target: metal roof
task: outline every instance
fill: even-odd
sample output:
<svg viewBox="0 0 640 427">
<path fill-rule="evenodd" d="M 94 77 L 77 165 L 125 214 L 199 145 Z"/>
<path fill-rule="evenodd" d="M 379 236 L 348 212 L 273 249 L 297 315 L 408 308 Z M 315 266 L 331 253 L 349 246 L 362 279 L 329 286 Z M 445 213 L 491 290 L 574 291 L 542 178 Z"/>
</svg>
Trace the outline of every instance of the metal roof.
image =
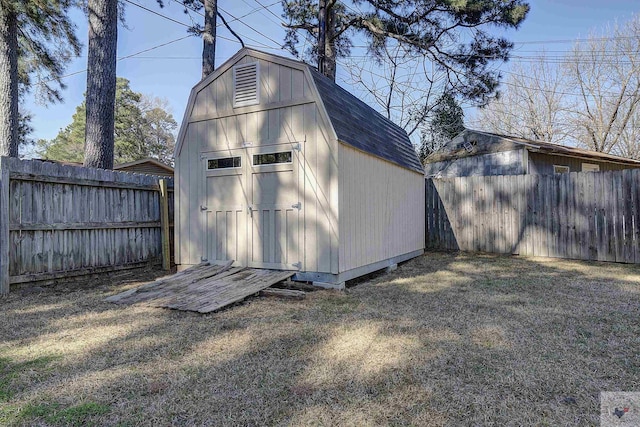
<svg viewBox="0 0 640 427">
<path fill-rule="evenodd" d="M 492 142 L 498 144 L 502 141 L 508 141 L 516 145 L 523 146 L 528 150 L 553 155 L 563 155 L 608 162 L 612 162 L 638 166 L 640 161 L 611 154 L 584 149 L 576 147 L 562 145 L 545 141 L 528 139 L 478 130 L 467 129 L 460 134 L 465 134 L 469 137 L 473 134 L 484 135 L 488 137 L 493 138 Z"/>
<path fill-rule="evenodd" d="M 394 123 L 341 87 L 309 66 L 310 71 L 332 125 L 339 140 L 355 148 L 420 173 L 425 173 L 423 168 L 405 130 Z"/>
</svg>

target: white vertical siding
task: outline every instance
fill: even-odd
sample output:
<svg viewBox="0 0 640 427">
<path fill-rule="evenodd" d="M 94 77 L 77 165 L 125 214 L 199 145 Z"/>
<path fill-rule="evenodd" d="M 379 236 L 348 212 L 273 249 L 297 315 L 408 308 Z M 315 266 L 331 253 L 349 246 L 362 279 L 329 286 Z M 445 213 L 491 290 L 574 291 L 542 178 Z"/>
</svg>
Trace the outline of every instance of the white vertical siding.
<svg viewBox="0 0 640 427">
<path fill-rule="evenodd" d="M 251 147 L 284 142 L 302 143 L 301 163 L 298 176 L 302 207 L 299 226 L 299 248 L 303 271 L 338 274 L 338 187 L 337 142 L 331 138 L 328 126 L 324 121 L 316 103 L 299 103 L 314 96 L 311 84 L 302 70 L 246 55 L 238 63 L 260 62 L 260 105 L 242 109 L 240 114 L 233 114 L 232 94 L 233 90 L 232 69 L 229 68 L 196 94 L 190 117 L 192 121 L 184 135 L 184 145 L 176 160 L 176 263 L 195 264 L 200 262 L 206 237 L 200 207 L 205 179 L 201 154 L 223 150 L 244 148 L 244 143 L 251 143 Z M 273 109 L 274 103 L 286 103 Z"/>
<path fill-rule="evenodd" d="M 343 144 L 339 144 L 339 225 L 340 245 L 339 268 L 341 272 L 388 259 L 424 248 L 424 176 Z"/>
<path fill-rule="evenodd" d="M 307 271 L 338 274 L 338 242 L 339 238 L 337 226 L 337 192 L 338 182 L 337 143 L 328 136 L 327 127 L 322 121 L 321 116 L 316 104 L 307 104 L 304 109 L 304 127 L 307 139 L 304 145 L 304 174 L 303 225 L 304 251 L 303 270 Z"/>
<path fill-rule="evenodd" d="M 176 235 L 176 264 L 196 264 L 200 262 L 201 252 L 201 237 L 202 233 L 200 204 L 202 196 L 201 189 L 204 180 L 202 166 L 200 158 L 200 142 L 205 138 L 206 121 L 194 124 L 190 124 L 185 134 L 185 147 L 176 160 L 175 167 L 176 185 L 175 183 L 176 217 L 175 231 Z"/>
</svg>

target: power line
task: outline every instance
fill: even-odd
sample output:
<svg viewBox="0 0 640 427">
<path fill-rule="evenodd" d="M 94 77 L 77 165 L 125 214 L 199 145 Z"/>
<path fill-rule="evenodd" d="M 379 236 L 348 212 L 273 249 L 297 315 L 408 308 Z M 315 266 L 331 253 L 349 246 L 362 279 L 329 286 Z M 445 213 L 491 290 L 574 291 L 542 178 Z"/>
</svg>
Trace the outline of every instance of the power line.
<svg viewBox="0 0 640 427">
<path fill-rule="evenodd" d="M 286 23 L 282 18 L 277 15 L 272 11 L 268 8 L 278 3 L 280 2 L 273 3 L 267 6 L 262 3 L 258 0 L 254 0 L 261 8 L 257 10 L 265 10 L 282 22 L 276 22 L 270 19 L 270 21 L 274 23 L 279 26 L 280 26 L 281 23 Z M 246 0 L 242 0 L 245 4 L 249 5 L 249 4 Z M 261 13 L 262 15 L 266 17 L 265 13 Z"/>
<path fill-rule="evenodd" d="M 178 24 L 188 28 L 192 28 L 193 26 L 174 19 L 158 12 L 131 1 L 132 0 L 123 0 L 128 3 L 138 7 L 146 11 L 163 18 L 167 20 Z M 247 36 L 243 36 L 257 44 L 255 46 L 266 49 L 276 49 L 263 43 L 259 41 Z M 217 35 L 216 37 L 224 40 L 229 41 L 236 43 L 240 43 L 238 40 L 223 36 Z M 239 20 L 239 18 L 234 18 L 235 21 Z M 185 5 L 179 2 L 177 3 Z"/>
<path fill-rule="evenodd" d="M 241 24 L 245 26 L 256 33 L 269 40 L 276 44 L 276 46 L 280 47 L 280 42 L 279 42 L 268 36 L 262 32 L 245 23 L 237 18 L 232 14 L 219 7 L 218 8 L 218 9 L 224 11 L 222 12 L 236 19 Z"/>
<path fill-rule="evenodd" d="M 189 28 L 193 27 L 190 25 L 174 19 L 162 14 L 137 3 L 133 2 L 129 0 L 123 0 L 128 3 L 144 10 L 158 16 L 170 21 L 178 24 L 188 28 Z"/>
<path fill-rule="evenodd" d="M 128 55 L 119 58 L 115 61 L 119 61 L 131 58 L 141 54 L 172 44 L 193 36 L 189 35 L 183 37 L 166 42 Z M 65 78 L 66 78 L 83 73 L 87 71 L 87 69 L 84 69 L 61 76 L 57 78 L 52 78 L 47 80 L 36 82 L 40 85 Z"/>
</svg>

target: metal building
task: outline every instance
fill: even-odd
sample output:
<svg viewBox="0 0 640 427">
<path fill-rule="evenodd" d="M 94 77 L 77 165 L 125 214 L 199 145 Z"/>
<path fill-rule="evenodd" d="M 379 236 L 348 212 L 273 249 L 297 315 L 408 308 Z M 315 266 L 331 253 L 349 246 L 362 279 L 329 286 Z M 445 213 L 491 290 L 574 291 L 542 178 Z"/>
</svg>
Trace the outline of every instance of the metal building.
<svg viewBox="0 0 640 427">
<path fill-rule="evenodd" d="M 175 160 L 176 216 L 176 262 L 182 269 L 205 260 L 214 263 L 235 260 L 235 265 L 298 271 L 294 279 L 341 287 L 345 281 L 420 255 L 424 247 L 425 201 L 424 172 L 405 131 L 306 64 L 274 55 L 243 48 L 192 90 L 177 142 Z"/>
</svg>

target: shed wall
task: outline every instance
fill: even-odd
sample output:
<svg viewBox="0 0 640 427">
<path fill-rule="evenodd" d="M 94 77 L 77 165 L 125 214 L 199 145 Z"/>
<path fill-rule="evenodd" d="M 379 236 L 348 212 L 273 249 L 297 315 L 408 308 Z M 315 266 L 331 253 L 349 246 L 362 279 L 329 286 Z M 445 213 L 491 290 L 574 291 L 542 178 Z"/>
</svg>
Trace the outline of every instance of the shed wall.
<svg viewBox="0 0 640 427">
<path fill-rule="evenodd" d="M 517 175 L 525 173 L 523 158 L 524 154 L 522 149 L 474 155 L 425 164 L 425 172 L 426 176 L 451 177 L 476 176 L 499 175 Z"/>
<path fill-rule="evenodd" d="M 299 181 L 302 207 L 300 225 L 301 270 L 336 274 L 338 270 L 338 238 L 337 215 L 338 210 L 337 143 L 332 137 L 317 104 L 317 99 L 308 81 L 309 75 L 302 70 L 246 55 L 236 63 L 260 62 L 260 104 L 234 109 L 232 104 L 233 88 L 232 68 L 227 69 L 196 94 L 193 109 L 190 113 L 183 146 L 176 159 L 176 230 L 177 236 L 176 263 L 186 265 L 199 263 L 205 251 L 206 226 L 200 207 L 204 202 L 205 167 L 203 157 L 222 150 L 236 150 L 280 143 L 300 143 L 302 167 Z"/>
<path fill-rule="evenodd" d="M 340 196 L 339 194 L 340 273 L 356 268 L 388 259 L 424 248 L 425 209 L 424 190 L 424 175 L 408 170 L 343 144 L 339 144 Z"/>
<path fill-rule="evenodd" d="M 570 172 L 582 172 L 582 163 L 596 164 L 599 165 L 601 172 L 608 171 L 612 171 L 635 168 L 634 166 L 588 159 L 582 159 L 571 157 L 555 155 L 550 155 L 543 153 L 529 152 L 529 174 L 554 174 L 554 165 L 567 166 L 570 168 Z"/>
</svg>

